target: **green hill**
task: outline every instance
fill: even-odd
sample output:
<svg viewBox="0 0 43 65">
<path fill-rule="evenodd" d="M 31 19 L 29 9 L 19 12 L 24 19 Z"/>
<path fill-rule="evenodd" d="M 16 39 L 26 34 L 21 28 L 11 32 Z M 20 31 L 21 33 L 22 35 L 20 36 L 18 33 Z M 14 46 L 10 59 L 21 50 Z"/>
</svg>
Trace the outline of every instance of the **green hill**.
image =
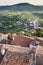
<svg viewBox="0 0 43 65">
<path fill-rule="evenodd" d="M 5 10 L 18 11 L 43 11 L 43 6 L 37 6 L 27 3 L 19 3 L 19 4 L 8 6 L 0 6 L 0 10 Z"/>
</svg>

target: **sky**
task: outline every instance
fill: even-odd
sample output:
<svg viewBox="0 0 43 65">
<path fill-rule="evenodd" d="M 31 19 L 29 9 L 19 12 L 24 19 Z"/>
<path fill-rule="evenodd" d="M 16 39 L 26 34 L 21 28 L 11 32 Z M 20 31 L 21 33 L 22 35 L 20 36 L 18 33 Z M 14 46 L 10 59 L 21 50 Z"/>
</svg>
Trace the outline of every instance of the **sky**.
<svg viewBox="0 0 43 65">
<path fill-rule="evenodd" d="M 11 5 L 19 3 L 26 3 L 24 2 L 30 3 L 34 5 L 43 5 L 43 0 L 0 0 L 0 6 L 5 5 Z"/>
</svg>

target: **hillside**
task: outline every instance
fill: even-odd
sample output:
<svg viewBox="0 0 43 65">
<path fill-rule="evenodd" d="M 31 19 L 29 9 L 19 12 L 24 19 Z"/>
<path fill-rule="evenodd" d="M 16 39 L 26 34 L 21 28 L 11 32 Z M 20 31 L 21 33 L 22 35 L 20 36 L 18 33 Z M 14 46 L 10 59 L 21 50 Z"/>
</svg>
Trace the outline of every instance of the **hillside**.
<svg viewBox="0 0 43 65">
<path fill-rule="evenodd" d="M 30 30 L 33 29 L 34 29 L 34 28 L 30 26 L 29 22 L 33 20 L 37 20 L 35 19 L 40 18 L 38 20 L 40 24 L 40 27 L 43 29 L 43 6 L 35 6 L 31 4 L 27 3 L 19 3 L 19 4 L 8 6 L 0 6 L 0 33 L 15 33 L 21 35 L 23 35 L 21 34 L 28 36 L 33 35 L 35 35 L 31 33 Z M 43 36 L 43 30 L 42 30 L 40 34 L 42 34 L 41 36 Z"/>
<path fill-rule="evenodd" d="M 35 6 L 31 4 L 27 3 L 19 3 L 19 4 L 8 6 L 0 6 L 0 10 L 5 10 L 18 11 L 39 11 L 37 10 L 42 11 L 43 11 L 43 6 Z"/>
</svg>

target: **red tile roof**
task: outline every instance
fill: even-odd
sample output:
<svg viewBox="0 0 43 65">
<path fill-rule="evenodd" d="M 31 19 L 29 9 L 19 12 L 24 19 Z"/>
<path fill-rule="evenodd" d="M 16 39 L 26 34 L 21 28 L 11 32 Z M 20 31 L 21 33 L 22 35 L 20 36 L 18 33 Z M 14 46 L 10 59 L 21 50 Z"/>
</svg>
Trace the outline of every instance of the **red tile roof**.
<svg viewBox="0 0 43 65">
<path fill-rule="evenodd" d="M 4 47 L 4 48 L 8 49 L 6 52 L 6 53 L 3 59 L 1 64 L 0 65 L 29 65 L 29 60 L 31 57 L 31 55 L 29 54 L 31 50 L 30 48 L 26 47 L 24 47 L 12 45 L 5 44 L 5 46 L 4 44 L 0 44 L 1 45 L 3 45 Z M 39 65 L 43 65 L 43 46 L 38 46 L 38 50 L 36 49 L 37 54 L 35 55 L 37 56 L 36 59 L 36 64 Z"/>
<path fill-rule="evenodd" d="M 36 65 L 43 65 L 43 54 L 38 54 L 38 56 L 36 58 Z"/>
<path fill-rule="evenodd" d="M 43 65 L 43 46 L 39 46 L 38 51 L 37 49 L 36 61 L 36 65 Z"/>
<path fill-rule="evenodd" d="M 42 46 L 43 46 L 43 40 L 39 39 L 36 40 L 40 42 L 39 45 Z"/>
<path fill-rule="evenodd" d="M 1 63 L 1 65 L 29 65 L 29 61 L 30 57 L 31 57 L 29 53 L 30 51 L 30 49 L 29 48 L 21 47 L 17 46 L 19 47 L 17 47 L 13 45 L 7 45 L 9 46 L 5 45 L 5 48 L 9 49 L 7 50 L 5 55 Z M 10 49 L 11 47 L 11 51 Z M 13 49 L 13 50 L 12 51 L 12 49 Z M 21 50 L 21 51 L 20 52 L 20 50 Z"/>
<path fill-rule="evenodd" d="M 18 53 L 14 54 L 12 58 L 11 57 L 7 65 L 25 65 L 29 64 L 29 55 L 19 54 L 21 53 Z"/>
<path fill-rule="evenodd" d="M 41 46 L 43 46 L 43 38 L 37 38 L 39 37 L 35 38 L 34 38 L 32 42 L 30 43 L 34 45 L 39 44 Z"/>
<path fill-rule="evenodd" d="M 15 61 L 11 59 L 7 65 L 29 65 L 29 62 L 28 64 L 24 62 L 13 62 Z"/>
<path fill-rule="evenodd" d="M 11 43 L 11 44 L 18 45 L 25 47 L 29 47 L 30 44 L 33 40 L 31 38 L 18 35 L 14 36 L 14 39 Z"/>
</svg>

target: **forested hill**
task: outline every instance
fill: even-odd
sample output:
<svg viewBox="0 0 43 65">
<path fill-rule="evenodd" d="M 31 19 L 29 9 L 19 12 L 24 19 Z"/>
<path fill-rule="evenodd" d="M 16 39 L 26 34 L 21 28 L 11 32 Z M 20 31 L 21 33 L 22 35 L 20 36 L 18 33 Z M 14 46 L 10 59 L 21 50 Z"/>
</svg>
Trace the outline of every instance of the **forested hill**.
<svg viewBox="0 0 43 65">
<path fill-rule="evenodd" d="M 7 6 L 0 6 L 0 10 L 4 10 L 17 11 L 39 11 L 37 10 L 42 11 L 43 11 L 43 6 L 37 6 L 27 3 L 19 3 L 19 4 Z"/>
</svg>

